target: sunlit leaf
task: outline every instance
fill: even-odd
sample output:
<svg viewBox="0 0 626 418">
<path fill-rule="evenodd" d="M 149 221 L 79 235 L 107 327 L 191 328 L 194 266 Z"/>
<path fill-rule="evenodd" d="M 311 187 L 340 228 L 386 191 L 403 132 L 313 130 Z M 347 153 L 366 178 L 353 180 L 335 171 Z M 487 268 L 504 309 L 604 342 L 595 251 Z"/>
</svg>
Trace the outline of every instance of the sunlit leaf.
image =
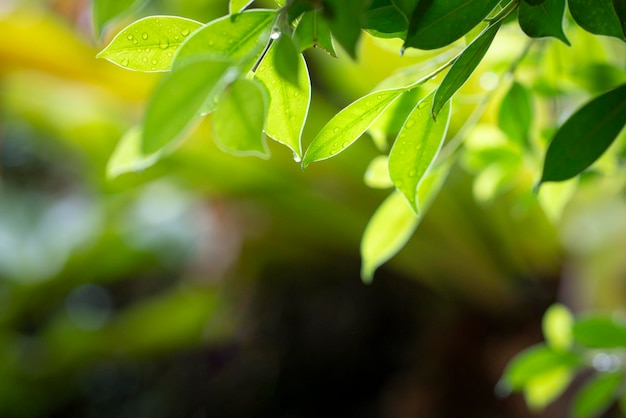
<svg viewBox="0 0 626 418">
<path fill-rule="evenodd" d="M 396 139 L 389 155 L 389 169 L 390 175 L 397 189 L 403 193 L 413 210 L 418 213 L 418 207 L 420 203 L 417 198 L 417 191 L 420 183 L 433 163 L 444 141 L 450 119 L 451 105 L 445 105 L 440 116 L 435 122 L 430 115 L 430 110 L 434 96 L 431 94 L 418 103 L 407 118 Z"/>
<path fill-rule="evenodd" d="M 257 80 L 238 79 L 228 87 L 218 104 L 212 119 L 214 140 L 219 147 L 225 151 L 237 155 L 252 155 L 266 158 L 269 154 L 265 140 L 263 129 L 267 112 L 267 99 L 263 88 Z"/>
<path fill-rule="evenodd" d="M 440 48 L 446 46 L 462 37 L 482 21 L 498 4 L 500 0 L 440 0 L 436 1 L 419 1 L 411 17 L 404 47 L 411 47 L 428 50 Z"/>
<path fill-rule="evenodd" d="M 301 138 L 311 99 L 311 88 L 308 70 L 304 59 L 300 53 L 298 57 L 300 61 L 297 77 L 297 84 L 288 82 L 277 73 L 277 69 L 272 64 L 274 55 L 278 52 L 274 46 L 269 49 L 254 76 L 263 83 L 269 93 L 269 109 L 265 126 L 265 132 L 273 139 L 289 147 L 294 153 L 297 160 L 302 158 Z"/>
<path fill-rule="evenodd" d="M 448 101 L 467 80 L 480 63 L 490 46 L 500 27 L 499 22 L 492 25 L 487 29 L 470 44 L 464 50 L 457 58 L 437 89 L 434 98 L 431 111 L 433 118 L 436 118 L 439 112 Z"/>
<path fill-rule="evenodd" d="M 272 62 L 277 74 L 283 79 L 294 85 L 298 85 L 300 70 L 299 72 L 302 62 L 301 55 L 297 49 L 291 37 L 283 33 L 274 43 L 273 48 L 275 52 L 272 56 Z"/>
<path fill-rule="evenodd" d="M 313 47 L 319 47 L 335 58 L 337 56 L 332 39 L 331 33 L 326 22 L 320 14 L 319 10 L 315 10 L 304 13 L 297 26 L 294 33 L 294 39 L 300 51 Z"/>
<path fill-rule="evenodd" d="M 252 0 L 229 0 L 229 14 L 236 14 L 241 12 L 242 11 L 254 1 Z"/>
<path fill-rule="evenodd" d="M 529 407 L 532 411 L 540 411 L 557 398 L 563 393 L 573 379 L 574 373 L 573 368 L 569 366 L 561 366 L 537 375 L 527 381 L 523 389 L 524 397 Z"/>
<path fill-rule="evenodd" d="M 573 342 L 572 328 L 574 324 L 574 318 L 571 312 L 564 306 L 560 304 L 554 304 L 545 312 L 542 322 L 542 330 L 547 344 L 555 350 L 568 350 L 571 346 Z"/>
<path fill-rule="evenodd" d="M 96 33 L 99 35 L 106 26 L 125 14 L 129 13 L 139 7 L 146 0 L 92 0 L 92 10 L 93 22 Z"/>
<path fill-rule="evenodd" d="M 430 172 L 421 184 L 418 192 L 419 198 L 423 203 L 423 209 L 418 215 L 408 206 L 406 200 L 399 191 L 395 191 L 384 201 L 371 218 L 364 232 L 361 243 L 361 252 L 362 262 L 361 277 L 364 282 L 371 282 L 376 269 L 397 254 L 405 245 L 425 215 L 427 209 L 439 192 L 449 172 L 449 165 L 441 165 Z"/>
<path fill-rule="evenodd" d="M 580 343 L 590 348 L 621 348 L 626 347 L 626 326 L 619 324 L 609 317 L 605 316 L 590 316 L 577 321 L 573 328 L 573 334 L 575 339 Z"/>
<path fill-rule="evenodd" d="M 579 180 L 577 177 L 569 180 L 556 183 L 547 183 L 542 185 L 537 195 L 538 202 L 549 220 L 555 224 L 558 223 L 566 206 L 574 195 L 578 187 Z"/>
<path fill-rule="evenodd" d="M 557 132 L 550 144 L 546 154 L 541 182 L 566 180 L 579 174 L 597 160 L 613 142 L 626 123 L 626 84 L 622 86 L 597 97 L 586 104 L 570 117 Z"/>
<path fill-rule="evenodd" d="M 546 0 L 541 3 L 536 5 L 532 5 L 526 2 L 522 1 L 519 7 L 518 18 L 519 24 L 522 29 L 528 36 L 533 38 L 550 37 L 556 38 L 568 45 L 570 44 L 563 31 L 563 18 L 565 10 L 565 0 Z"/>
<path fill-rule="evenodd" d="M 415 106 L 421 96 L 423 96 L 421 89 L 417 88 L 413 88 L 403 93 L 398 100 L 394 101 L 383 113 L 369 128 L 367 132 L 371 135 L 374 142 L 381 151 L 387 151 L 389 147 L 388 142 L 389 137 L 396 137 L 400 130 L 404 122 Z"/>
<path fill-rule="evenodd" d="M 376 120 L 384 111 L 392 103 L 403 93 L 404 89 L 394 89 L 371 93 L 357 100 L 342 110 L 322 128 L 309 146 L 304 156 L 302 164 L 304 168 L 312 162 L 331 158 L 344 150 L 357 140 Z"/>
<path fill-rule="evenodd" d="M 589 32 L 594 34 L 612 36 L 620 39 L 624 39 L 624 35 L 621 23 L 616 13 L 612 0 L 596 0 L 592 1 L 586 0 L 568 0 L 568 5 L 572 16 L 577 24 Z"/>
<path fill-rule="evenodd" d="M 199 60 L 210 60 L 229 61 L 233 64 L 237 64 L 243 73 L 249 71 L 260 57 L 267 44 L 277 16 L 276 11 L 266 10 L 251 10 L 242 12 L 233 19 L 228 16 L 210 22 L 198 30 L 182 44 L 174 58 L 173 68 L 176 69 Z"/>
<path fill-rule="evenodd" d="M 393 187 L 393 183 L 390 177 L 388 167 L 388 157 L 385 155 L 381 155 L 374 158 L 370 163 L 364 174 L 364 183 L 369 187 L 373 188 L 384 189 Z"/>
<path fill-rule="evenodd" d="M 618 390 L 624 379 L 624 374 L 620 372 L 605 373 L 597 374 L 582 387 L 577 393 L 573 402 L 572 414 L 574 418 L 592 418 L 600 416 L 616 399 L 619 394 Z"/>
<path fill-rule="evenodd" d="M 498 115 L 498 126 L 509 138 L 523 148 L 527 148 L 533 119 L 533 110 L 532 101 L 529 93 L 525 87 L 517 82 L 513 82 L 501 103 Z"/>
<path fill-rule="evenodd" d="M 158 161 L 160 157 L 160 153 L 152 154 L 148 156 L 144 155 L 141 150 L 141 143 L 143 135 L 143 130 L 139 127 L 133 127 L 120 139 L 116 147 L 107 164 L 106 170 L 108 178 L 114 178 L 124 173 L 141 171 L 151 166 Z"/>
<path fill-rule="evenodd" d="M 499 389 L 507 392 L 513 390 L 520 390 L 524 388 L 528 382 L 540 375 L 565 367 L 567 368 L 579 366 L 580 361 L 579 357 L 569 352 L 557 351 L 545 345 L 541 344 L 525 350 L 520 353 L 508 364 L 506 369 L 499 384 Z"/>
<path fill-rule="evenodd" d="M 96 57 L 106 59 L 122 67 L 132 70 L 148 72 L 169 71 L 172 63 L 175 52 L 182 42 L 193 32 L 201 27 L 201 23 L 192 20 L 171 16 L 153 16 L 136 21 L 118 33 L 105 49 L 100 52 Z"/>
<path fill-rule="evenodd" d="M 144 122 L 144 136 L 142 149 L 144 153 L 150 154 L 173 142 L 198 119 L 202 106 L 208 99 L 214 89 L 229 67 L 228 63 L 208 61 L 199 61 L 171 73 L 157 88 L 148 105 Z"/>
<path fill-rule="evenodd" d="M 324 16 L 334 37 L 352 58 L 356 59 L 356 46 L 361 34 L 361 23 L 360 18 L 365 8 L 367 1 L 363 0 L 324 0 L 325 9 Z"/>
</svg>

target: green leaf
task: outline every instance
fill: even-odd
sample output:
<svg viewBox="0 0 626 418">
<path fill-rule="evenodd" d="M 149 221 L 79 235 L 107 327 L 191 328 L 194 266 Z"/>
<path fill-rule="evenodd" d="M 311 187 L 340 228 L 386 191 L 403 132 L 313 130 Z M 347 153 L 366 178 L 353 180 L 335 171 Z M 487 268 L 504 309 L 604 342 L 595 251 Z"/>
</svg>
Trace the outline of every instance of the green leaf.
<svg viewBox="0 0 626 418">
<path fill-rule="evenodd" d="M 626 123 L 626 84 L 593 99 L 571 116 L 558 131 L 549 145 L 545 159 L 542 177 L 540 183 L 550 181 L 560 181 L 568 179 L 577 175 L 587 168 L 599 158 L 613 142 Z"/>
<path fill-rule="evenodd" d="M 174 141 L 199 118 L 201 109 L 229 67 L 229 63 L 208 61 L 198 61 L 171 73 L 157 88 L 148 105 L 144 121 L 144 139 L 142 145 L 143 153 L 150 154 L 157 151 Z"/>
<path fill-rule="evenodd" d="M 436 118 L 439 112 L 448 101 L 468 79 L 484 57 L 500 27 L 500 22 L 490 26 L 468 46 L 461 52 L 435 92 L 431 113 L 433 118 Z"/>
<path fill-rule="evenodd" d="M 301 64 L 301 55 L 297 49 L 291 37 L 283 33 L 276 41 L 275 39 L 273 48 L 275 52 L 272 56 L 272 62 L 275 68 L 276 72 L 283 79 L 294 85 L 298 85 L 299 76 Z"/>
<path fill-rule="evenodd" d="M 391 0 L 391 3 L 401 12 L 408 22 L 420 0 Z"/>
<path fill-rule="evenodd" d="M 300 51 L 313 47 L 318 47 L 325 51 L 333 57 L 337 56 L 332 39 L 330 29 L 318 10 L 315 10 L 304 13 L 295 30 L 294 35 L 294 39 Z"/>
<path fill-rule="evenodd" d="M 415 106 L 415 104 L 423 95 L 421 89 L 416 88 L 404 92 L 398 100 L 394 101 L 374 123 L 370 127 L 368 131 L 378 149 L 382 151 L 387 151 L 389 147 L 388 144 L 388 138 L 391 137 L 395 138 L 404 124 L 404 122 Z"/>
<path fill-rule="evenodd" d="M 369 30 L 374 36 L 385 38 L 394 37 L 402 37 L 407 29 L 407 20 L 400 10 L 394 6 L 390 0 L 381 0 L 372 5 L 366 12 L 362 28 Z"/>
<path fill-rule="evenodd" d="M 533 118 L 533 109 L 531 97 L 528 91 L 524 86 L 517 82 L 513 82 L 500 105 L 498 116 L 498 126 L 507 136 L 511 140 L 523 148 L 528 148 L 530 134 Z"/>
<path fill-rule="evenodd" d="M 621 25 L 623 35 L 626 36 L 626 0 L 612 0 L 613 6 L 616 14 Z"/>
<path fill-rule="evenodd" d="M 122 136 L 108 162 L 106 169 L 108 178 L 112 179 L 124 173 L 141 171 L 151 166 L 159 160 L 162 152 L 158 152 L 147 156 L 142 153 L 141 148 L 141 143 L 143 136 L 143 130 L 139 127 L 133 127 Z"/>
<path fill-rule="evenodd" d="M 615 322 L 612 318 L 605 316 L 591 316 L 577 321 L 573 328 L 573 334 L 575 339 L 580 343 L 590 348 L 622 348 L 626 347 L 626 327 Z"/>
<path fill-rule="evenodd" d="M 342 110 L 322 128 L 309 146 L 303 159 L 303 168 L 307 167 L 310 163 L 330 158 L 338 154 L 347 148 L 358 139 L 395 100 L 403 93 L 404 88 L 374 92 L 360 98 Z"/>
<path fill-rule="evenodd" d="M 256 80 L 238 79 L 228 87 L 218 104 L 212 119 L 214 140 L 219 147 L 225 151 L 235 155 L 251 155 L 268 158 L 269 154 L 263 131 L 268 106 L 265 92 L 262 85 Z"/>
<path fill-rule="evenodd" d="M 567 350 L 572 346 L 573 340 L 572 330 L 574 323 L 574 318 L 571 312 L 564 306 L 560 304 L 554 304 L 548 309 L 543 318 L 542 325 L 543 334 L 547 344 L 554 349 L 563 351 Z"/>
<path fill-rule="evenodd" d="M 265 131 L 268 136 L 290 148 L 294 153 L 294 158 L 298 160 L 302 158 L 301 136 L 306 121 L 311 99 L 311 85 L 305 59 L 302 55 L 298 54 L 299 64 L 296 84 L 288 82 L 277 73 L 277 69 L 271 64 L 275 61 L 272 56 L 278 52 L 273 45 L 267 53 L 254 76 L 264 84 L 269 94 L 269 109 L 265 126 Z"/>
<path fill-rule="evenodd" d="M 524 1 L 519 4 L 518 21 L 521 28 L 528 36 L 533 38 L 552 37 L 559 39 L 567 45 L 571 45 L 568 40 L 563 31 L 562 25 L 565 8 L 565 0 L 547 0 L 534 6 Z"/>
<path fill-rule="evenodd" d="M 171 16 L 153 16 L 136 21 L 118 33 L 105 49 L 100 52 L 96 57 L 106 59 L 120 66 L 131 70 L 149 72 L 161 72 L 170 70 L 175 52 L 184 40 L 192 33 L 201 27 L 201 23 L 192 20 Z"/>
<path fill-rule="evenodd" d="M 268 10 L 252 10 L 242 12 L 233 19 L 228 16 L 210 22 L 198 30 L 182 44 L 174 58 L 173 69 L 180 68 L 191 62 L 202 60 L 228 61 L 239 66 L 242 73 L 248 72 L 256 63 L 269 42 L 269 38 L 277 16 L 276 11 Z"/>
<path fill-rule="evenodd" d="M 621 23 L 616 13 L 612 0 L 569 0 L 568 5 L 573 18 L 577 24 L 590 33 L 615 37 L 620 39 L 624 39 L 624 35 Z"/>
<path fill-rule="evenodd" d="M 100 35 L 105 27 L 120 17 L 133 11 L 134 10 L 138 9 L 141 4 L 144 3 L 144 0 L 92 0 L 92 15 L 94 27 L 97 35 Z"/>
<path fill-rule="evenodd" d="M 525 399 L 531 411 L 536 412 L 540 411 L 557 398 L 563 393 L 572 380 L 574 375 L 573 367 L 569 366 L 562 366 L 540 374 L 527 381 L 523 390 Z"/>
<path fill-rule="evenodd" d="M 444 47 L 461 38 L 487 17 L 499 2 L 499 0 L 420 0 L 411 17 L 404 47 L 411 47 L 428 50 Z"/>
<path fill-rule="evenodd" d="M 369 187 L 379 189 L 384 189 L 393 187 L 393 183 L 389 175 L 388 164 L 388 156 L 384 155 L 381 155 L 374 158 L 370 163 L 364 174 L 364 183 Z"/>
<path fill-rule="evenodd" d="M 616 399 L 618 395 L 618 390 L 624 378 L 623 372 L 614 372 L 612 373 L 604 373 L 598 374 L 584 385 L 577 393 L 573 401 L 573 418 L 590 418 L 600 416 Z"/>
<path fill-rule="evenodd" d="M 230 0 L 229 3 L 229 14 L 233 15 L 241 12 L 253 2 L 253 0 Z"/>
<path fill-rule="evenodd" d="M 418 206 L 417 191 L 420 183 L 430 168 L 439 152 L 444 141 L 449 123 L 451 110 L 450 104 L 444 107 L 440 118 L 436 121 L 431 118 L 430 111 L 434 95 L 430 94 L 417 104 L 406 120 L 397 137 L 389 155 L 389 169 L 390 175 L 397 189 L 403 193 L 413 210 L 418 213 Z"/>
<path fill-rule="evenodd" d="M 361 34 L 361 17 L 365 9 L 366 1 L 362 0 L 324 0 L 324 16 L 333 35 L 339 43 L 353 59 L 356 59 L 356 46 Z"/>
<path fill-rule="evenodd" d="M 563 368 L 572 368 L 578 366 L 580 362 L 579 357 L 569 352 L 557 351 L 543 344 L 540 344 L 523 351 L 510 361 L 499 383 L 499 390 L 506 392 L 513 390 L 521 390 L 533 379 L 546 373 Z"/>
<path fill-rule="evenodd" d="M 418 192 L 420 201 L 424 202 L 424 209 L 417 215 L 407 204 L 406 200 L 400 192 L 395 191 L 384 201 L 371 218 L 364 232 L 361 243 L 362 268 L 361 273 L 362 280 L 367 283 L 372 281 L 375 270 L 394 256 L 404 247 L 425 215 L 426 209 L 432 202 L 439 192 L 449 172 L 450 165 L 441 165 L 431 171 L 426 177 L 420 186 Z"/>
</svg>

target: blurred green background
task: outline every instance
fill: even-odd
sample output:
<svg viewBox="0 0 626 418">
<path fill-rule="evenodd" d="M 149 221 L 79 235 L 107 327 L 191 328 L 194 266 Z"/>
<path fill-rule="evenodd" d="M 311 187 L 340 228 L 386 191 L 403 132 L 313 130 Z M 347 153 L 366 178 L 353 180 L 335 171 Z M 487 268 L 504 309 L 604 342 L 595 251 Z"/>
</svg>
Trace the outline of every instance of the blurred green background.
<svg viewBox="0 0 626 418">
<path fill-rule="evenodd" d="M 215 148 L 206 121 L 179 150 L 147 170 L 107 180 L 105 166 L 120 136 L 142 117 L 143 107 L 159 75 L 128 72 L 94 56 L 105 43 L 93 39 L 87 0 L 1 0 L 0 5 L 0 207 L 0 417 L 390 417 L 530 417 L 519 395 L 499 400 L 493 389 L 508 359 L 541 339 L 540 318 L 547 306 L 558 299 L 577 311 L 592 309 L 624 309 L 626 296 L 626 199 L 623 173 L 609 163 L 599 165 L 600 175 L 587 174 L 560 217 L 547 216 L 531 190 L 538 169 L 534 162 L 525 163 L 512 180 L 481 195 L 467 166 L 457 166 L 409 245 L 377 274 L 372 286 L 360 283 L 358 243 L 367 221 L 387 192 L 367 188 L 361 179 L 370 160 L 380 153 L 367 137 L 339 157 L 301 171 L 287 150 L 273 143 L 271 160 L 232 157 Z M 546 120 L 572 111 L 585 97 L 624 81 L 625 56 L 612 42 L 569 30 L 572 49 L 545 40 L 517 72 L 538 96 L 536 117 Z M 362 41 L 358 64 L 343 55 L 337 61 L 317 50 L 307 55 L 313 79 L 313 103 L 303 141 L 308 144 L 317 130 L 344 105 L 368 91 L 399 67 L 428 62 L 433 53 L 408 53 L 403 57 L 387 43 L 367 36 Z M 525 45 L 519 29 L 510 24 L 497 40 L 488 58 L 459 96 L 451 129 L 457 131 L 482 96 L 495 87 L 489 82 Z M 176 14 L 206 22 L 227 13 L 227 1 L 154 0 L 132 18 L 152 14 Z M 493 129 L 493 110 L 488 109 L 464 154 L 469 160 Z M 564 417 L 569 394 L 537 416 Z M 131 20 L 125 20 L 106 34 L 108 39 Z"/>
</svg>

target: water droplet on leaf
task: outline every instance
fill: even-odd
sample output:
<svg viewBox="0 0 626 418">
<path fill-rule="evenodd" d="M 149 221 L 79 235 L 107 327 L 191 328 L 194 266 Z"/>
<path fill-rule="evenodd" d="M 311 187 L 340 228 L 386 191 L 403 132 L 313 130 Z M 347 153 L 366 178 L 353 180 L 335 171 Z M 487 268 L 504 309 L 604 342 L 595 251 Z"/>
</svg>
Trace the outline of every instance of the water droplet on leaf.
<svg viewBox="0 0 626 418">
<path fill-rule="evenodd" d="M 339 132 L 339 128 L 334 128 L 333 131 L 335 133 Z"/>
<path fill-rule="evenodd" d="M 277 40 L 279 37 L 280 39 L 281 34 L 280 30 L 278 28 L 274 28 L 271 33 L 270 38 L 274 40 Z"/>
<path fill-rule="evenodd" d="M 143 32 L 145 33 L 142 34 L 142 38 L 143 40 L 147 40 L 148 38 L 148 33 Z"/>
<path fill-rule="evenodd" d="M 129 40 L 133 40 L 134 38 L 135 37 L 131 34 L 132 35 L 128 35 L 127 38 Z"/>
<path fill-rule="evenodd" d="M 413 118 L 406 120 L 405 128 L 409 129 L 415 125 L 415 119 L 411 119 Z"/>
<path fill-rule="evenodd" d="M 301 161 L 300 155 L 299 157 L 294 151 L 293 156 L 293 158 L 296 163 L 300 163 Z"/>
<path fill-rule="evenodd" d="M 160 48 L 160 49 L 164 50 L 168 48 L 169 47 L 169 43 L 166 41 L 162 41 L 159 46 Z"/>
<path fill-rule="evenodd" d="M 186 35 L 187 37 L 190 33 L 189 29 L 183 29 L 181 32 L 182 35 L 186 37 Z"/>
</svg>

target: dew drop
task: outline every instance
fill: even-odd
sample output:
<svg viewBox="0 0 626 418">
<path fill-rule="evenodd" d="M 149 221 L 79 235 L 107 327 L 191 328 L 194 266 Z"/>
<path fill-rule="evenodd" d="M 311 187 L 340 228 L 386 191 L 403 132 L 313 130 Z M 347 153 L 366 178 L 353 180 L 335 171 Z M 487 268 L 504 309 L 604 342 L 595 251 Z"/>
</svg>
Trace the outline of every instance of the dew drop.
<svg viewBox="0 0 626 418">
<path fill-rule="evenodd" d="M 190 33 L 189 29 L 183 29 L 181 32 L 182 35 L 186 37 L 186 35 L 187 37 Z"/>
<path fill-rule="evenodd" d="M 128 58 L 124 58 L 121 63 L 123 65 L 121 66 L 127 67 L 129 64 L 129 60 Z"/>
<path fill-rule="evenodd" d="M 151 68 L 152 71 L 156 71 L 158 69 L 154 66 L 152 67 Z"/>
<path fill-rule="evenodd" d="M 143 57 L 142 60 L 144 63 L 147 63 L 148 61 L 149 60 L 145 57 Z"/>
<path fill-rule="evenodd" d="M 178 35 L 176 35 L 174 36 L 175 40 L 180 40 L 180 36 Z"/>
<path fill-rule="evenodd" d="M 133 44 L 137 45 L 138 44 L 138 40 L 134 39 L 133 42 Z"/>
<path fill-rule="evenodd" d="M 297 92 L 294 92 L 293 96 L 296 97 L 300 96 L 299 95 L 299 92 L 295 91 Z"/>
<path fill-rule="evenodd" d="M 162 41 L 159 46 L 160 48 L 160 49 L 164 50 L 168 48 L 169 48 L 169 43 L 166 41 Z"/>
<path fill-rule="evenodd" d="M 333 155 L 337 154 L 338 152 L 338 150 L 336 149 L 331 149 L 330 154 Z"/>
<path fill-rule="evenodd" d="M 334 128 L 333 131 L 335 133 L 339 132 L 339 128 Z"/>
<path fill-rule="evenodd" d="M 293 154 L 293 158 L 296 163 L 300 163 L 302 160 L 300 156 L 294 152 Z"/>
<path fill-rule="evenodd" d="M 152 62 L 151 62 L 153 65 L 157 65 L 158 63 L 158 61 L 156 60 L 152 60 Z"/>
<path fill-rule="evenodd" d="M 168 51 L 167 56 L 171 58 L 173 55 L 170 51 L 169 53 Z"/>
<path fill-rule="evenodd" d="M 271 39 L 276 40 L 281 37 L 281 33 L 279 29 L 275 27 L 272 31 L 270 37 Z"/>
<path fill-rule="evenodd" d="M 131 34 L 127 36 L 128 41 L 129 40 L 133 40 L 134 38 L 135 37 Z"/>
<path fill-rule="evenodd" d="M 409 129 L 415 125 L 415 119 L 409 119 L 406 121 L 405 128 Z"/>
<path fill-rule="evenodd" d="M 411 177 L 415 177 L 417 174 L 417 170 L 415 169 L 411 169 L 408 174 Z"/>
<path fill-rule="evenodd" d="M 142 38 L 143 40 L 147 40 L 148 38 L 148 33 L 143 32 L 145 33 L 142 34 Z"/>
<path fill-rule="evenodd" d="M 342 148 L 347 148 L 351 143 L 351 141 L 347 140 L 349 141 L 344 141 L 342 144 Z"/>
<path fill-rule="evenodd" d="M 383 97 L 383 95 L 381 94 L 377 95 L 376 98 L 377 100 L 381 100 Z"/>
<path fill-rule="evenodd" d="M 150 48 L 145 48 L 145 52 L 148 53 L 150 52 Z"/>
</svg>

